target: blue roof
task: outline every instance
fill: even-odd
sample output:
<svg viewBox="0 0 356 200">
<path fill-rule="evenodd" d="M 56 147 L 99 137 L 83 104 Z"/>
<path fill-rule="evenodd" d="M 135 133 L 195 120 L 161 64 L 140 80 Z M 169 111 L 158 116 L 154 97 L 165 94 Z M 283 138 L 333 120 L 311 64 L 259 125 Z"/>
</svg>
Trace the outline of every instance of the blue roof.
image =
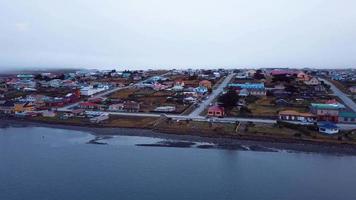
<svg viewBox="0 0 356 200">
<path fill-rule="evenodd" d="M 243 89 L 263 89 L 265 88 L 264 83 L 242 83 L 244 84 L 238 83 L 232 83 L 228 84 L 228 86 L 233 87 L 239 87 Z"/>
<path fill-rule="evenodd" d="M 318 126 L 322 128 L 329 129 L 336 129 L 339 127 L 335 124 L 330 122 L 320 122 Z"/>
</svg>

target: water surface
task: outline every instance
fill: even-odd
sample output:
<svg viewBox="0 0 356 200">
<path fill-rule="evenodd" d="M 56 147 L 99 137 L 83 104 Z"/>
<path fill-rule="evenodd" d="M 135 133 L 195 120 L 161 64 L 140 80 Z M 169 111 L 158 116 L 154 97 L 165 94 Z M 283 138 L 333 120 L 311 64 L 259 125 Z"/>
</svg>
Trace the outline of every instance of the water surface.
<svg viewBox="0 0 356 200">
<path fill-rule="evenodd" d="M 108 145 L 87 144 L 94 136 L 86 132 L 49 128 L 28 127 L 24 128 L 14 128 L 0 129 L 0 200 L 39 200 L 43 199 L 56 200 L 96 200 L 100 199 L 141 200 L 146 199 L 151 200 L 168 199 L 177 200 L 188 199 L 221 200 L 227 199 L 296 200 L 304 199 L 323 200 L 333 199 L 356 200 L 356 157 L 350 156 L 338 156 L 319 154 L 291 153 L 283 152 L 258 152 L 214 149 L 151 147 L 134 146 L 137 144 L 158 142 L 162 139 L 143 137 L 118 136 L 101 140 Z"/>
</svg>

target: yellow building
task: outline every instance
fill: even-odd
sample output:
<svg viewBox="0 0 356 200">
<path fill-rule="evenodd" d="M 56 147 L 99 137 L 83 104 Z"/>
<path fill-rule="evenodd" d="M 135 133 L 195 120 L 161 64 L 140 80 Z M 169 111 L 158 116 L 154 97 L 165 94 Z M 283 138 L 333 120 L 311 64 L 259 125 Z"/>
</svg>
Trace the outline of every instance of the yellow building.
<svg viewBox="0 0 356 200">
<path fill-rule="evenodd" d="M 30 103 L 31 102 L 27 102 L 25 103 L 15 103 L 14 110 L 16 112 L 27 112 L 34 111 L 35 109 L 35 108 L 34 104 Z"/>
</svg>

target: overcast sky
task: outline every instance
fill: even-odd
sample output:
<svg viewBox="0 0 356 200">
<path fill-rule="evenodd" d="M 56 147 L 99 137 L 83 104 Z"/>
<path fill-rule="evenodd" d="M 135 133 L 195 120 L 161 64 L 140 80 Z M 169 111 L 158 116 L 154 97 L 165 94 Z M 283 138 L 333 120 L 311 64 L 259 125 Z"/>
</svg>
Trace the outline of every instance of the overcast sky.
<svg viewBox="0 0 356 200">
<path fill-rule="evenodd" d="M 30 68 L 57 67 L 124 68 L 212 67 L 334 67 L 356 67 L 356 0 L 173 0 L 15 0 L 0 0 L 0 70 L 24 67 Z"/>
</svg>

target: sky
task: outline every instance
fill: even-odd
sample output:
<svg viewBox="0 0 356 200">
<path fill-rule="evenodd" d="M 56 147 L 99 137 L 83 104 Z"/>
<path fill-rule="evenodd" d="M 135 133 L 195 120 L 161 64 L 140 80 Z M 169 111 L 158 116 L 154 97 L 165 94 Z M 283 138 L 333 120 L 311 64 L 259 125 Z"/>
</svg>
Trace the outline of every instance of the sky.
<svg viewBox="0 0 356 200">
<path fill-rule="evenodd" d="M 38 0 L 0 0 L 0 71 L 11 69 L 56 68 L 64 67 L 110 69 L 182 68 L 245 67 L 318 67 L 329 68 L 356 67 L 356 0 L 183 0 Z"/>
</svg>

